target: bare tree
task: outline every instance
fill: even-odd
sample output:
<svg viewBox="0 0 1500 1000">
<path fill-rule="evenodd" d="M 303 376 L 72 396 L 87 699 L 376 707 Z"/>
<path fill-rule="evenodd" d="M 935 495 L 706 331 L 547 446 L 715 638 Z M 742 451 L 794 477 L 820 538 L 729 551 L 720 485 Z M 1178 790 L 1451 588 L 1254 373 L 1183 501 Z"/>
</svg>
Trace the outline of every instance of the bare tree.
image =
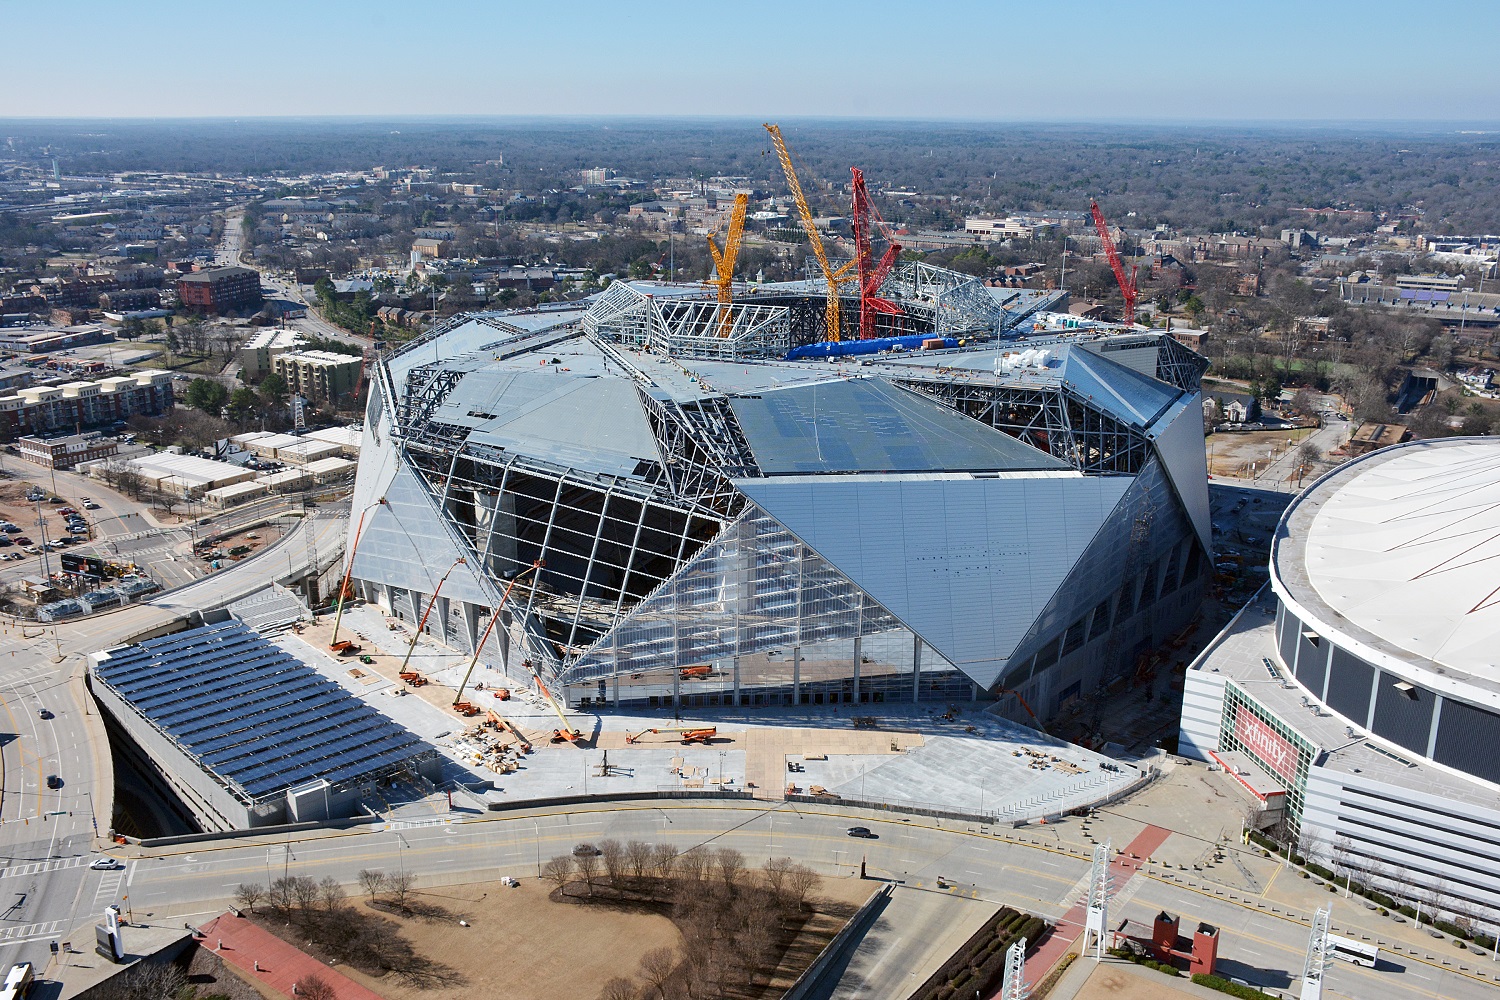
<svg viewBox="0 0 1500 1000">
<path fill-rule="evenodd" d="M 336 913 L 344 909 L 346 901 L 346 893 L 340 882 L 331 876 L 327 876 L 318 883 L 322 904 L 325 910 L 330 913 Z"/>
<path fill-rule="evenodd" d="M 805 865 L 795 864 L 789 868 L 787 872 L 785 898 L 789 908 L 799 908 L 804 902 L 807 896 L 819 888 L 822 880 L 820 875 Z"/>
<path fill-rule="evenodd" d="M 333 986 L 326 980 L 314 973 L 297 980 L 297 995 L 308 1000 L 337 1000 L 337 995 Z"/>
<path fill-rule="evenodd" d="M 638 1000 L 640 991 L 637 982 L 632 979 L 617 976 L 608 980 L 603 984 L 598 1000 Z"/>
<path fill-rule="evenodd" d="M 792 859 L 787 857 L 770 858 L 762 867 L 767 888 L 776 896 L 782 896 L 788 872 L 793 864 Z"/>
<path fill-rule="evenodd" d="M 177 997 L 187 985 L 186 975 L 175 963 L 154 960 L 141 963 L 104 983 L 92 994 L 102 1000 L 154 1000 Z"/>
<path fill-rule="evenodd" d="M 701 847 L 695 847 L 678 855 L 676 865 L 680 877 L 692 882 L 701 882 L 705 876 L 705 871 L 709 862 L 707 851 Z"/>
<path fill-rule="evenodd" d="M 379 893 L 385 888 L 386 876 L 384 872 L 380 870 L 363 869 L 359 871 L 357 878 L 363 891 L 373 899 Z"/>
<path fill-rule="evenodd" d="M 584 881 L 587 893 L 592 896 L 595 881 L 598 877 L 601 866 L 600 856 L 595 854 L 585 854 L 575 857 L 574 863 L 580 878 Z"/>
<path fill-rule="evenodd" d="M 664 879 L 671 879 L 677 870 L 678 853 L 674 845 L 663 843 L 658 843 L 652 847 L 652 866 L 659 878 Z"/>
<path fill-rule="evenodd" d="M 646 952 L 639 961 L 639 973 L 657 992 L 660 1000 L 666 1000 L 665 984 L 672 975 L 678 963 L 677 953 L 671 948 L 659 947 Z"/>
<path fill-rule="evenodd" d="M 600 842 L 598 846 L 606 875 L 611 885 L 618 888 L 623 882 L 626 872 L 627 859 L 625 847 L 618 840 L 607 839 Z"/>
<path fill-rule="evenodd" d="M 653 864 L 653 846 L 647 841 L 633 840 L 626 843 L 625 850 L 631 874 L 637 878 L 644 877 Z"/>
<path fill-rule="evenodd" d="M 542 869 L 542 877 L 553 881 L 560 889 L 564 889 L 571 879 L 575 869 L 573 856 L 568 855 L 559 855 L 546 862 Z"/>
<path fill-rule="evenodd" d="M 318 881 L 309 877 L 299 876 L 293 878 L 292 893 L 297 905 L 298 909 L 304 913 L 310 913 L 315 909 L 322 895 Z"/>
<path fill-rule="evenodd" d="M 712 863 L 714 874 L 721 880 L 727 890 L 732 892 L 746 867 L 743 853 L 738 850 L 727 847 L 722 847 L 713 853 Z"/>
<path fill-rule="evenodd" d="M 404 912 L 408 911 L 408 900 L 413 890 L 416 878 L 414 873 L 407 871 L 402 871 L 397 874 L 387 876 L 385 888 L 390 895 L 393 904 Z"/>
<path fill-rule="evenodd" d="M 242 908 L 253 912 L 257 903 L 265 897 L 265 888 L 258 883 L 240 883 L 235 892 L 235 898 L 238 905 Z"/>
<path fill-rule="evenodd" d="M 267 895 L 267 901 L 282 919 L 288 918 L 295 899 L 294 893 L 295 879 L 288 877 L 283 877 L 275 880 L 270 884 Z"/>
</svg>

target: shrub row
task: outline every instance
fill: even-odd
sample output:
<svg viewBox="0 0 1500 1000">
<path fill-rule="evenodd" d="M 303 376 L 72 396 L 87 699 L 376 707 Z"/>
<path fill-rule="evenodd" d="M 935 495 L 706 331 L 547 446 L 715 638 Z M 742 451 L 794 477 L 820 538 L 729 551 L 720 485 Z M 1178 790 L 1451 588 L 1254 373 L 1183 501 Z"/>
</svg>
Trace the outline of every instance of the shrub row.
<svg viewBox="0 0 1500 1000">
<path fill-rule="evenodd" d="M 1241 985 L 1219 977 L 1199 973 L 1192 976 L 1191 981 L 1195 984 L 1247 1000 L 1268 1000 L 1271 995 L 1249 986 Z"/>
<path fill-rule="evenodd" d="M 1112 956 L 1143 966 L 1173 977 L 1182 977 L 1182 972 L 1170 964 L 1161 962 L 1146 955 L 1139 954 L 1127 948 L 1113 948 L 1108 951 Z"/>
<path fill-rule="evenodd" d="M 948 1000 L 957 996 L 965 997 L 972 991 L 988 992 L 1002 978 L 1006 952 L 1015 940 L 1024 937 L 1030 945 L 1045 931 L 1047 924 L 1042 919 L 1005 907 L 995 914 L 912 995 L 912 1000 Z"/>
</svg>

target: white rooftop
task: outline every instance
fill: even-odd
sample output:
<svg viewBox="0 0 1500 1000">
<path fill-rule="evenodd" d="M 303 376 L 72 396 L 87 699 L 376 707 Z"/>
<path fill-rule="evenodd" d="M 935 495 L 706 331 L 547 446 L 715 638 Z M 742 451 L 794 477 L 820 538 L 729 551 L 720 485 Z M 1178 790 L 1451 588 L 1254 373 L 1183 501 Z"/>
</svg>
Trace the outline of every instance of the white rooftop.
<svg viewBox="0 0 1500 1000">
<path fill-rule="evenodd" d="M 1345 622 L 1422 661 L 1491 681 L 1500 680 L 1500 475 L 1500 439 L 1464 439 L 1388 449 L 1345 467 L 1347 474 L 1329 478 L 1288 512 L 1287 533 L 1305 537 L 1305 579 L 1323 603 Z"/>
</svg>

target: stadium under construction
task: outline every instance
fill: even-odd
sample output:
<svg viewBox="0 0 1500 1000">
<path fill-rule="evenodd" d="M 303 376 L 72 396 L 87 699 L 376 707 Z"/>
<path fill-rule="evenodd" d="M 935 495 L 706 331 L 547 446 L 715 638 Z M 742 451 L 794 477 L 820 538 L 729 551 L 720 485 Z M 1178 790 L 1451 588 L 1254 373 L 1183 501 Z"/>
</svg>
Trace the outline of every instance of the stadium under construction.
<svg viewBox="0 0 1500 1000">
<path fill-rule="evenodd" d="M 1201 602 L 1210 542 L 1199 386 L 1204 360 L 1162 334 L 1135 329 L 1040 335 L 1034 312 L 1052 300 L 920 263 L 901 263 L 880 274 L 878 326 L 860 328 L 869 295 L 844 294 L 840 336 L 831 338 L 827 280 L 760 285 L 728 297 L 703 286 L 617 282 L 590 302 L 535 311 L 462 315 L 379 360 L 373 374 L 349 539 L 351 592 L 518 677 L 533 676 L 570 705 L 681 706 L 829 704 L 999 698 L 1007 715 L 1044 717 L 1118 675 L 1147 668 L 1151 648 L 1189 620 Z"/>
</svg>

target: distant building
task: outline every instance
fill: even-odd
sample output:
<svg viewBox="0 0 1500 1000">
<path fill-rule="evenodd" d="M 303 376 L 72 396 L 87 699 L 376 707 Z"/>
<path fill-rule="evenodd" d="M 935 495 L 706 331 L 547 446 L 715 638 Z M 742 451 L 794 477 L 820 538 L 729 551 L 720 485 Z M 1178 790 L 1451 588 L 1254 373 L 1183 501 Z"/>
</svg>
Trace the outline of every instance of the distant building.
<svg viewBox="0 0 1500 1000">
<path fill-rule="evenodd" d="M 119 290 L 102 294 L 99 301 L 100 307 L 103 311 L 119 313 L 138 310 L 155 309 L 160 306 L 160 290 L 152 288 L 133 288 Z"/>
<path fill-rule="evenodd" d="M 262 299 L 259 273 L 251 268 L 239 267 L 222 267 L 184 275 L 177 280 L 178 297 L 182 306 L 191 311 L 220 314 L 260 303 Z"/>
<path fill-rule="evenodd" d="M 68 469 L 80 463 L 92 461 L 112 456 L 118 451 L 118 443 L 113 439 L 97 435 L 75 435 L 46 439 L 31 436 L 21 437 L 16 442 L 16 448 L 22 457 L 50 469 Z"/>
<path fill-rule="evenodd" d="M 440 259 L 444 257 L 446 240 L 433 238 L 421 238 L 413 241 L 412 248 L 412 259 Z"/>
<path fill-rule="evenodd" d="M 298 349 L 304 342 L 302 335 L 294 330 L 266 329 L 257 333 L 240 348 L 237 354 L 245 379 L 257 384 L 273 372 L 272 361 L 276 356 Z"/>
<path fill-rule="evenodd" d="M 0 335 L 0 349 L 29 354 L 38 354 L 100 343 L 108 339 L 102 327 L 92 324 L 58 329 L 46 329 L 24 328 Z"/>
<path fill-rule="evenodd" d="M 581 181 L 584 185 L 599 186 L 604 184 L 616 176 L 614 169 L 601 167 L 580 170 Z"/>
<path fill-rule="evenodd" d="M 272 361 L 272 371 L 284 379 L 289 392 L 309 398 L 329 399 L 352 391 L 357 387 L 363 364 L 363 357 L 322 351 L 298 351 L 276 355 Z"/>
</svg>

